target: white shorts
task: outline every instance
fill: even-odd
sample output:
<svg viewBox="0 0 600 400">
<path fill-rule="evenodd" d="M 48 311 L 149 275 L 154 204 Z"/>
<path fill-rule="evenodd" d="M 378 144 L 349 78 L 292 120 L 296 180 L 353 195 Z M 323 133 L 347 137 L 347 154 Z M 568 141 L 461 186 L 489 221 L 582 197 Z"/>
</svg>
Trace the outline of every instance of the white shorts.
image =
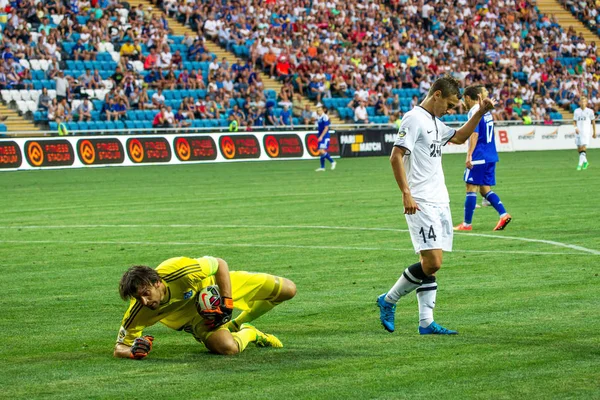
<svg viewBox="0 0 600 400">
<path fill-rule="evenodd" d="M 589 144 L 590 139 L 590 135 L 588 134 L 580 133 L 575 136 L 575 142 L 577 146 L 588 146 Z"/>
<path fill-rule="evenodd" d="M 405 214 L 408 225 L 414 249 L 417 254 L 424 250 L 441 249 L 448 252 L 452 251 L 453 237 L 453 228 L 451 214 L 449 204 L 436 204 L 417 202 L 420 210 L 412 215 Z"/>
</svg>

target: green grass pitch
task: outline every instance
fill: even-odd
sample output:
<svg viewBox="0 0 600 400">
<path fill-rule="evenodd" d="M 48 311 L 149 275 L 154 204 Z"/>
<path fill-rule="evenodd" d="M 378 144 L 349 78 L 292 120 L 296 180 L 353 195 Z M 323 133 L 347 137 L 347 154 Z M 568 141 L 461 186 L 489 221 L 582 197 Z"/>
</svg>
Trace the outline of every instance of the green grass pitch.
<svg viewBox="0 0 600 400">
<path fill-rule="evenodd" d="M 454 235 L 455 252 L 447 253 L 439 277 L 436 321 L 461 333 L 456 337 L 422 337 L 417 334 L 418 314 L 414 293 L 399 302 L 394 334 L 382 330 L 374 298 L 392 285 L 404 268 L 417 260 L 407 232 L 400 195 L 386 157 L 341 159 L 336 170 L 316 174 L 317 161 L 299 161 L 86 169 L 0 173 L 3 190 L 0 253 L 3 261 L 0 330 L 0 398 L 245 399 L 522 399 L 600 399 L 599 283 L 600 237 L 598 202 L 600 195 L 600 157 L 590 150 L 590 169 L 576 172 L 577 153 L 568 151 L 501 154 L 496 190 L 514 219 L 505 232 L 491 232 L 498 218 L 492 207 L 475 210 L 474 232 Z M 157 337 L 151 355 L 142 361 L 112 359 L 112 351 L 125 306 L 116 290 L 121 273 L 131 264 L 155 265 L 176 255 L 223 257 L 233 269 L 267 272 L 290 278 L 298 285 L 298 296 L 256 321 L 257 328 L 276 335 L 284 342 L 284 349 L 260 349 L 251 345 L 244 353 L 231 357 L 212 356 L 189 335 L 157 325 L 145 331 Z M 444 166 L 455 225 L 462 221 L 464 155 L 445 155 Z"/>
</svg>

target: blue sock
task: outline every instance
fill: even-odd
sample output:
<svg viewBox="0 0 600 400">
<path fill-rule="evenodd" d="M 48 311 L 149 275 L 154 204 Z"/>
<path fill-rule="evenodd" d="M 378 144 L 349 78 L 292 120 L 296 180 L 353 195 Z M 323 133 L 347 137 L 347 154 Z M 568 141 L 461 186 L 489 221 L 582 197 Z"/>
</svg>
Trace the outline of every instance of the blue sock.
<svg viewBox="0 0 600 400">
<path fill-rule="evenodd" d="M 492 205 L 499 214 L 501 216 L 505 215 L 507 213 L 504 206 L 499 197 L 499 196 L 492 191 L 489 191 L 485 196 L 485 197 Z"/>
<path fill-rule="evenodd" d="M 325 161 L 326 155 L 321 155 L 320 158 L 320 167 L 323 168 L 325 167 Z"/>
<path fill-rule="evenodd" d="M 466 195 L 464 210 L 464 223 L 470 225 L 472 222 L 472 218 L 476 207 L 477 199 L 477 194 L 474 192 L 467 192 Z"/>
<path fill-rule="evenodd" d="M 330 153 L 325 153 L 324 157 L 331 163 L 335 162 L 334 161 L 329 154 Z"/>
</svg>

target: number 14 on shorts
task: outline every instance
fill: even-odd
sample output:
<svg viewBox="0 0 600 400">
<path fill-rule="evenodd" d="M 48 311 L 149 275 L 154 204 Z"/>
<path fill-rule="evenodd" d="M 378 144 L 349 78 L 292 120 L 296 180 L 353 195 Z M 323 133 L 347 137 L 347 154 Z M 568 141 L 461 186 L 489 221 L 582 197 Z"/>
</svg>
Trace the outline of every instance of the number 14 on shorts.
<svg viewBox="0 0 600 400">
<path fill-rule="evenodd" d="M 436 241 L 437 236 L 436 235 L 433 226 L 429 226 L 429 228 L 423 227 L 420 228 L 419 233 L 422 237 L 424 241 L 422 242 L 427 243 L 428 238 L 430 240 Z"/>
</svg>

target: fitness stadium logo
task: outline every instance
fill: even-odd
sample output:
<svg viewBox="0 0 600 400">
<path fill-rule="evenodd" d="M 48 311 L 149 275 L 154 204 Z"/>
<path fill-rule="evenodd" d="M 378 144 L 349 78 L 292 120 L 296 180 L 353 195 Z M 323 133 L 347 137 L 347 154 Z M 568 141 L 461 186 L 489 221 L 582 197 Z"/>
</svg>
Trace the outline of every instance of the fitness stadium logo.
<svg viewBox="0 0 600 400">
<path fill-rule="evenodd" d="M 558 128 L 553 131 L 547 134 L 542 134 L 541 138 L 545 140 L 550 139 L 558 139 Z"/>
<path fill-rule="evenodd" d="M 292 134 L 274 134 L 272 135 L 265 135 L 263 141 L 266 153 L 271 158 L 298 158 L 303 156 L 304 150 L 301 139 L 298 135 Z"/>
<path fill-rule="evenodd" d="M 158 137 L 156 138 L 133 138 L 127 140 L 127 145 L 128 155 L 132 162 L 137 164 L 142 163 L 168 163 L 171 159 L 171 150 L 169 142 L 164 138 Z"/>
<path fill-rule="evenodd" d="M 119 164 L 123 163 L 125 158 L 123 146 L 118 139 L 84 139 L 78 141 L 77 147 L 78 151 L 78 156 L 81 162 L 85 165 L 96 165 Z"/>
<path fill-rule="evenodd" d="M 17 143 L 13 141 L 0 141 L 0 169 L 17 168 L 21 166 L 22 162 L 22 154 L 20 149 Z"/>
<path fill-rule="evenodd" d="M 176 137 L 174 140 L 175 153 L 178 159 L 183 162 L 192 161 L 206 161 L 215 160 L 217 157 L 217 150 L 215 141 L 209 136 L 187 136 L 185 137 Z"/>
<path fill-rule="evenodd" d="M 219 143 L 220 149 L 222 154 L 225 159 L 255 159 L 260 158 L 261 152 L 258 139 L 253 135 L 235 135 L 229 136 L 220 136 Z"/>
<path fill-rule="evenodd" d="M 69 166 L 74 163 L 74 151 L 70 142 L 66 140 L 35 140 L 25 142 L 26 157 L 29 164 L 33 167 L 44 167 Z"/>
<path fill-rule="evenodd" d="M 526 133 L 522 135 L 518 135 L 518 139 L 521 140 L 534 140 L 535 138 L 535 128 L 533 131 Z"/>
</svg>

